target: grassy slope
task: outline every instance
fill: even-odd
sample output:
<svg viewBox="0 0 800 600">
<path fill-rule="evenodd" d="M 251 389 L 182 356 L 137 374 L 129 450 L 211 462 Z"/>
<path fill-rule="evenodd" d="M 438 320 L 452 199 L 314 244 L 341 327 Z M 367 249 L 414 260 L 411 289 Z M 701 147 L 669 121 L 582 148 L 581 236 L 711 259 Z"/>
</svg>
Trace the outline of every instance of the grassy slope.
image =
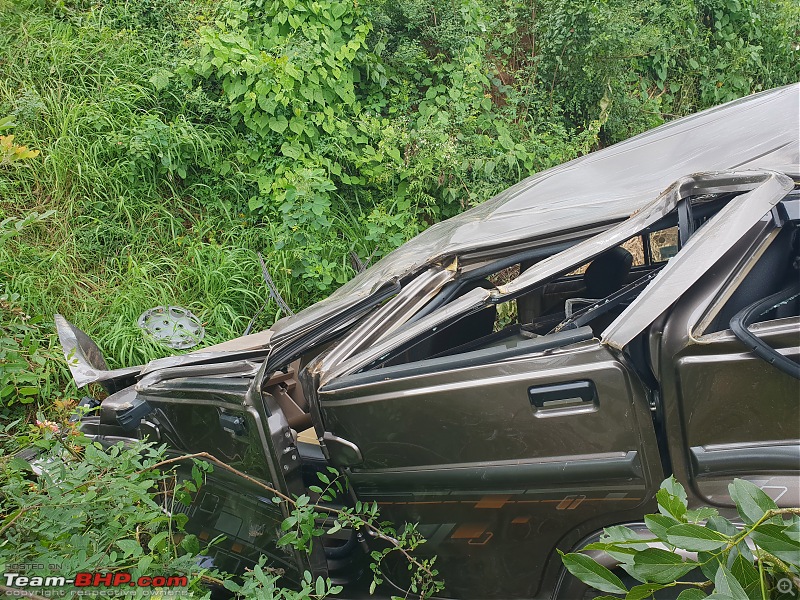
<svg viewBox="0 0 800 600">
<path fill-rule="evenodd" d="M 100 13 L 90 23 L 71 22 L 70 16 L 7 4 L 3 9 L 2 44 L 6 51 L 0 66 L 0 113 L 15 116 L 17 137 L 42 153 L 27 164 L 0 172 L 0 217 L 22 217 L 30 211 L 56 210 L 55 215 L 0 247 L 0 265 L 5 291 L 19 293 L 28 312 L 63 313 L 96 337 L 116 365 L 140 362 L 164 351 L 143 345 L 135 320 L 144 309 L 161 304 L 179 304 L 196 312 L 206 324 L 209 343 L 240 335 L 261 301 L 262 285 L 255 255 L 248 250 L 265 246 L 270 238 L 268 229 L 248 228 L 243 219 L 226 211 L 209 190 L 180 188 L 176 181 L 136 171 L 128 164 L 131 130 L 147 115 L 163 116 L 167 111 L 148 78 L 169 59 L 171 41 L 106 26 Z M 195 153 L 212 153 L 231 133 L 220 127 L 207 127 L 192 138 Z M 114 147 L 127 144 L 123 153 Z"/>
</svg>

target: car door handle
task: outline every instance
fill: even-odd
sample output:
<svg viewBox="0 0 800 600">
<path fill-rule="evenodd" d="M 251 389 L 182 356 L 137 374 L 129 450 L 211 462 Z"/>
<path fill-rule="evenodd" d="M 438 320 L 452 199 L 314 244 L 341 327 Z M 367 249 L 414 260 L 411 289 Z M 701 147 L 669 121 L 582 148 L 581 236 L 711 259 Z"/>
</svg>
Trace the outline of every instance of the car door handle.
<svg viewBox="0 0 800 600">
<path fill-rule="evenodd" d="M 589 379 L 556 384 L 534 386 L 528 387 L 528 397 L 533 407 L 540 410 L 536 412 L 556 413 L 560 414 L 566 412 L 586 412 L 586 410 L 593 410 L 599 403 L 594 383 Z"/>
</svg>

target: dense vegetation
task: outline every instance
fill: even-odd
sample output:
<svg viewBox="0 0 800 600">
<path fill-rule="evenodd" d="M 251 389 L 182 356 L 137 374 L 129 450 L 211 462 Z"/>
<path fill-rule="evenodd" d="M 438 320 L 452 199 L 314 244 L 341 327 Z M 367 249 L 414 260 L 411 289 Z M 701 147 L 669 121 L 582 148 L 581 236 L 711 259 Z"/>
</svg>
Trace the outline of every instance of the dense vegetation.
<svg viewBox="0 0 800 600">
<path fill-rule="evenodd" d="M 123 567 L 141 571 L 188 569 L 200 547 L 189 535 L 179 541 L 180 524 L 165 518 L 153 495 L 166 476 L 151 469 L 163 459 L 163 449 L 132 448 L 106 455 L 55 421 L 64 422 L 79 392 L 70 381 L 54 332 L 53 313 L 61 312 L 96 339 L 114 367 L 144 362 L 169 351 L 145 340 L 135 322 L 140 312 L 157 305 L 182 305 L 201 317 L 209 344 L 240 335 L 267 297 L 256 252 L 262 252 L 282 295 L 296 311 L 325 296 L 353 275 L 350 254 L 373 261 L 435 222 L 474 206 L 528 175 L 618 141 L 669 120 L 743 95 L 800 80 L 800 5 L 789 0 L 321 0 L 0 0 L 0 488 L 0 557 L 4 560 L 73 556 L 69 568 Z M 27 462 L 11 458 L 13 450 L 33 444 L 65 456 L 63 470 L 32 483 Z M 275 578 L 258 569 L 242 584 L 253 595 L 274 584 Z M 255 329 L 267 327 L 282 313 L 273 301 L 258 317 Z M 306 596 L 324 597 L 330 586 L 307 580 Z M 91 509 L 72 510 L 77 498 Z"/>
<path fill-rule="evenodd" d="M 284 297 L 297 310 L 325 296 L 353 275 L 349 252 L 374 260 L 433 223 L 477 204 L 528 175 L 691 112 L 756 91 L 799 80 L 800 7 L 790 0 L 471 0 L 222 0 L 0 0 L 0 133 L 4 140 L 0 177 L 0 393 L 6 414 L 17 405 L 73 395 L 57 356 L 51 316 L 60 311 L 97 340 L 114 367 L 143 362 L 166 351 L 144 341 L 135 321 L 142 311 L 156 305 L 181 304 L 201 316 L 211 343 L 239 335 L 267 296 L 255 252 L 261 250 Z M 268 327 L 280 312 L 274 302 L 260 315 L 256 327 Z"/>
</svg>

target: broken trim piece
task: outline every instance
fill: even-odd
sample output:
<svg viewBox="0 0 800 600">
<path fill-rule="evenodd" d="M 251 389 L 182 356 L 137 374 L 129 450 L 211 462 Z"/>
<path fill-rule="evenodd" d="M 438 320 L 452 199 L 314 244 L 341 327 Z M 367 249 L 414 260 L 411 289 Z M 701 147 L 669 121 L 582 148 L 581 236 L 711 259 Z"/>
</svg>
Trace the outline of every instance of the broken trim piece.
<svg viewBox="0 0 800 600">
<path fill-rule="evenodd" d="M 502 301 L 504 297 L 518 295 L 540 282 L 572 268 L 585 264 L 601 253 L 624 242 L 672 212 L 681 200 L 694 196 L 735 192 L 746 192 L 761 185 L 769 178 L 779 176 L 788 181 L 790 179 L 776 173 L 763 171 L 701 173 L 681 178 L 670 186 L 656 199 L 625 221 L 596 236 L 578 244 L 569 249 L 541 261 L 524 272 L 516 279 L 498 288 L 499 292 L 498 301 Z"/>
<path fill-rule="evenodd" d="M 445 284 L 453 280 L 457 271 L 457 262 L 453 261 L 451 265 L 445 268 L 437 266 L 420 275 L 392 299 L 370 316 L 322 360 L 321 369 L 324 371 L 332 366 L 340 363 L 358 351 L 362 350 L 388 336 L 403 325 L 438 293 Z"/>
<path fill-rule="evenodd" d="M 68 321 L 61 314 L 55 314 L 54 319 L 60 344 L 67 363 L 75 383 L 78 388 L 94 383 L 100 383 L 108 393 L 112 393 L 129 385 L 135 381 L 135 377 L 141 372 L 143 366 L 135 366 L 113 370 L 109 370 L 101 351 L 95 343 L 88 335 Z"/>
<path fill-rule="evenodd" d="M 333 379 L 352 372 L 361 367 L 374 361 L 387 354 L 392 350 L 410 341 L 427 331 L 432 330 L 451 319 L 461 318 L 474 311 L 484 308 L 491 297 L 490 291 L 483 288 L 475 288 L 457 299 L 437 312 L 398 330 L 394 336 L 388 339 L 384 339 L 371 347 L 328 370 L 320 369 L 321 374 L 319 386 L 320 388 Z"/>
</svg>

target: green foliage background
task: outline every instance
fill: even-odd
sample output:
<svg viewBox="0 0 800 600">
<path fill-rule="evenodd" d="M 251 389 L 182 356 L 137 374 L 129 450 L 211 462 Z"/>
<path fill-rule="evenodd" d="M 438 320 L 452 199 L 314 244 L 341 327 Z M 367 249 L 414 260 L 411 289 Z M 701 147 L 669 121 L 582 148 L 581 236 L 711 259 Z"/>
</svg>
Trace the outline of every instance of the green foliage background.
<svg viewBox="0 0 800 600">
<path fill-rule="evenodd" d="M 140 312 L 155 305 L 179 304 L 200 315 L 211 344 L 240 334 L 266 297 L 255 252 L 261 250 L 284 297 L 295 310 L 322 298 L 353 275 L 348 252 L 376 259 L 435 222 L 481 202 L 528 175 L 628 137 L 668 120 L 753 92 L 799 80 L 800 6 L 788 0 L 223 0 L 0 0 L 0 117 L 12 117 L 14 142 L 41 152 L 37 157 L 0 165 L 0 397 L 5 415 L 75 392 L 58 357 L 51 316 L 60 311 L 98 341 L 113 367 L 143 362 L 166 352 L 144 341 L 135 324 Z M 260 315 L 256 328 L 268 327 L 280 314 L 273 303 Z"/>
</svg>

